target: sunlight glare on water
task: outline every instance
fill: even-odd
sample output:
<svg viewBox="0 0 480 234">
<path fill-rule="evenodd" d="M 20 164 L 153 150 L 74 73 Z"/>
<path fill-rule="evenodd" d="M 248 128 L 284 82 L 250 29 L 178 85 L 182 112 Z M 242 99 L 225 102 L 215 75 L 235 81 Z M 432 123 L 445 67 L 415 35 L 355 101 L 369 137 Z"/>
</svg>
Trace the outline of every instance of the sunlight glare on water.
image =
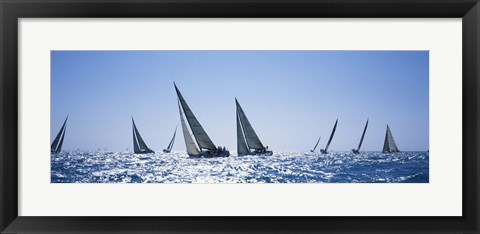
<svg viewBox="0 0 480 234">
<path fill-rule="evenodd" d="M 429 183 L 429 152 L 403 152 L 392 154 L 384 154 L 380 152 L 365 152 L 356 155 L 350 152 L 335 152 L 327 155 L 295 152 L 276 153 L 272 156 L 238 156 L 234 155 L 226 158 L 191 158 L 185 153 L 176 153 L 134 154 L 130 152 L 81 152 L 69 151 L 51 155 L 51 183 L 58 183 Z"/>
</svg>

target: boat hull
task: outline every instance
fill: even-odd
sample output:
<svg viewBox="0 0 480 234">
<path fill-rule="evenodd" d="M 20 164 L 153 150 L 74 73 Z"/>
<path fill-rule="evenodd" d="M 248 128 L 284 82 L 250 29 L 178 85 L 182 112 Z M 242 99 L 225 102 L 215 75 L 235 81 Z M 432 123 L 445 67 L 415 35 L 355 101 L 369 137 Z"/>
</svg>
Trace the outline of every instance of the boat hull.
<svg viewBox="0 0 480 234">
<path fill-rule="evenodd" d="M 328 154 L 328 151 L 327 151 L 323 149 L 319 151 L 322 153 L 320 154 Z"/>
<path fill-rule="evenodd" d="M 262 155 L 268 156 L 272 156 L 273 155 L 273 151 L 264 151 L 266 152 L 262 153 Z"/>
<path fill-rule="evenodd" d="M 142 151 L 136 151 L 133 153 L 138 154 L 143 154 L 156 153 L 152 150 L 144 150 Z"/>
<path fill-rule="evenodd" d="M 238 156 L 246 156 L 250 155 L 265 156 L 271 156 L 273 155 L 273 151 L 257 152 L 253 151 L 253 152 L 242 154 L 238 154 Z"/>
<path fill-rule="evenodd" d="M 397 153 L 401 151 L 394 150 L 390 150 L 388 151 L 382 151 L 382 153 Z"/>
<path fill-rule="evenodd" d="M 189 157 L 194 158 L 207 158 L 224 157 L 228 157 L 230 156 L 230 152 L 227 150 L 222 150 L 220 151 L 207 151 L 203 152 L 200 154 L 194 154 L 196 155 L 189 154 Z"/>
<path fill-rule="evenodd" d="M 170 153 L 172 151 L 165 149 L 163 149 L 163 153 Z"/>
<path fill-rule="evenodd" d="M 352 152 L 355 154 L 360 154 L 359 150 L 355 149 L 352 149 Z"/>
</svg>

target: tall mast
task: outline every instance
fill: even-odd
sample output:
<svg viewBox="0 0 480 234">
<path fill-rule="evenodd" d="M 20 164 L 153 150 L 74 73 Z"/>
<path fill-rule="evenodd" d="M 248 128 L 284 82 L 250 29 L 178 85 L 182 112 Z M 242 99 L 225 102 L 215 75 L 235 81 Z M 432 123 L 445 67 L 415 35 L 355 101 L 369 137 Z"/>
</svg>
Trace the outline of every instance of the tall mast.
<svg viewBox="0 0 480 234">
<path fill-rule="evenodd" d="M 246 142 L 249 149 L 261 150 L 265 148 L 264 147 L 249 121 L 239 103 L 237 99 L 235 98 L 238 114 L 239 119 L 241 124 L 241 126 L 245 135 Z"/>
<path fill-rule="evenodd" d="M 325 148 L 325 151 L 327 151 L 330 144 L 333 138 L 334 134 L 335 133 L 338 121 L 338 117 L 335 123 L 331 134 L 328 142 Z"/>
<path fill-rule="evenodd" d="M 387 126 L 387 127 L 384 144 L 383 150 L 384 154 L 386 152 L 399 152 L 398 147 L 397 147 L 395 142 L 393 138 L 393 136 L 388 125 Z"/>
<path fill-rule="evenodd" d="M 195 116 L 192 111 L 189 107 L 182 95 L 175 84 L 174 82 L 174 85 L 181 108 L 182 109 L 185 116 L 196 141 L 201 150 L 204 149 L 212 150 L 216 150 L 216 147 L 207 134 L 200 123 Z"/>
<path fill-rule="evenodd" d="M 148 147 L 143 139 L 140 134 L 138 130 L 134 121 L 133 116 L 132 119 L 133 126 L 134 138 L 134 148 L 135 146 L 135 138 L 138 143 L 137 147 L 140 149 L 139 152 L 140 153 L 153 153 L 153 151 Z"/>
<path fill-rule="evenodd" d="M 368 118 L 362 134 L 361 139 L 357 148 L 357 151 L 360 150 L 361 146 L 363 142 L 364 138 L 368 125 L 369 120 Z"/>
<path fill-rule="evenodd" d="M 175 138 L 178 125 L 175 129 L 173 136 L 168 146 L 167 147 L 168 150 L 172 150 L 170 149 L 174 146 L 173 145 Z"/>
<path fill-rule="evenodd" d="M 318 145 L 321 138 L 321 136 L 320 136 L 315 145 L 312 151 L 313 152 L 314 152 Z"/>
<path fill-rule="evenodd" d="M 132 116 L 132 127 L 133 141 L 134 149 L 134 153 L 136 153 L 140 152 L 140 147 L 139 149 L 138 141 L 136 135 L 137 135 L 136 130 L 135 124 Z"/>
<path fill-rule="evenodd" d="M 179 111 L 181 122 L 184 138 L 185 143 L 186 145 L 187 153 L 190 155 L 196 155 L 200 154 L 199 150 L 195 144 L 195 143 L 191 136 L 184 118 L 183 115 L 181 106 L 179 101 L 178 103 L 179 107 Z"/>
<path fill-rule="evenodd" d="M 244 131 L 242 128 L 240 119 L 238 111 L 238 105 L 237 108 L 236 120 L 237 126 L 237 151 L 238 155 L 246 154 L 249 153 L 249 148 L 245 139 L 244 132 Z"/>
<path fill-rule="evenodd" d="M 63 139 L 65 134 L 66 129 L 66 125 L 68 118 L 68 114 L 61 128 L 51 145 L 51 152 L 56 153 L 60 152 L 63 143 Z"/>
</svg>

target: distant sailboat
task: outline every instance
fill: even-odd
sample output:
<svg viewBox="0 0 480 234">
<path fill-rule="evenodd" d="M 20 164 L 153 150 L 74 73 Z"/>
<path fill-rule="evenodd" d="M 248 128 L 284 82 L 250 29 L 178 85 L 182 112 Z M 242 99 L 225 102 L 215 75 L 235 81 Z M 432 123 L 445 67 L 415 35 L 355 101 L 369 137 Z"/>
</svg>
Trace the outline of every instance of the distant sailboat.
<svg viewBox="0 0 480 234">
<path fill-rule="evenodd" d="M 400 152 L 393 138 L 392 134 L 388 125 L 387 126 L 387 127 L 384 144 L 382 153 L 387 153 Z"/>
<path fill-rule="evenodd" d="M 197 119 L 181 94 L 174 82 L 174 86 L 177 94 L 181 122 L 188 155 L 191 157 L 226 157 L 230 156 L 230 152 L 223 147 L 216 147 L 207 134 L 200 123 Z M 186 122 L 187 122 L 193 134 L 194 139 L 192 139 L 192 135 L 190 133 Z M 184 114 L 186 119 L 184 119 Z"/>
<path fill-rule="evenodd" d="M 66 129 L 66 125 L 68 118 L 68 114 L 60 130 L 51 145 L 51 153 L 52 153 L 56 154 L 60 152 L 62 147 L 65 135 Z"/>
<path fill-rule="evenodd" d="M 325 148 L 326 149 L 322 149 L 319 151 L 323 154 L 327 154 L 328 153 L 328 149 L 335 133 L 338 121 L 338 118 L 335 123 L 331 134 L 328 142 Z"/>
<path fill-rule="evenodd" d="M 169 144 L 166 149 L 163 149 L 163 152 L 166 153 L 170 153 L 174 143 L 177 129 L 177 127 L 176 127 L 172 138 Z"/>
<path fill-rule="evenodd" d="M 245 114 L 239 103 L 235 97 L 236 107 L 237 131 L 237 149 L 238 155 L 255 155 L 253 154 L 262 155 L 267 155 L 269 156 L 273 154 L 273 151 L 267 151 L 268 147 L 264 147 Z"/>
<path fill-rule="evenodd" d="M 316 149 L 318 145 L 321 138 L 320 136 L 316 143 L 313 149 L 309 151 L 313 152 L 311 153 L 315 152 Z"/>
<path fill-rule="evenodd" d="M 134 153 L 137 154 L 141 154 L 154 153 L 154 151 L 149 148 L 148 147 L 145 143 L 138 130 L 134 121 L 133 117 L 132 116 L 133 134 L 133 139 Z"/>
<path fill-rule="evenodd" d="M 358 147 L 356 149 L 352 149 L 352 151 L 354 154 L 358 154 L 361 152 L 359 151 L 363 142 L 364 138 L 368 125 L 369 120 L 367 118 L 367 121 L 362 134 Z"/>
</svg>

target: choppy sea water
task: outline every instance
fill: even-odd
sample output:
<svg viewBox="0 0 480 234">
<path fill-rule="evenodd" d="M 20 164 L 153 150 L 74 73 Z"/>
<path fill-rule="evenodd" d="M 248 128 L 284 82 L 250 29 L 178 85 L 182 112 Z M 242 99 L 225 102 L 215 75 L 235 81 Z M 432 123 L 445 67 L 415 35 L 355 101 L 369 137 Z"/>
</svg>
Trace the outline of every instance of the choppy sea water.
<svg viewBox="0 0 480 234">
<path fill-rule="evenodd" d="M 69 151 L 51 155 L 51 183 L 58 183 L 429 183 L 429 152 L 404 152 L 392 154 L 385 154 L 378 152 L 366 152 L 356 155 L 350 152 L 337 152 L 326 155 L 305 153 L 276 153 L 272 156 L 238 156 L 234 155 L 226 158 L 189 158 L 186 153 L 160 153 L 140 155 L 129 152 L 79 152 Z"/>
</svg>

